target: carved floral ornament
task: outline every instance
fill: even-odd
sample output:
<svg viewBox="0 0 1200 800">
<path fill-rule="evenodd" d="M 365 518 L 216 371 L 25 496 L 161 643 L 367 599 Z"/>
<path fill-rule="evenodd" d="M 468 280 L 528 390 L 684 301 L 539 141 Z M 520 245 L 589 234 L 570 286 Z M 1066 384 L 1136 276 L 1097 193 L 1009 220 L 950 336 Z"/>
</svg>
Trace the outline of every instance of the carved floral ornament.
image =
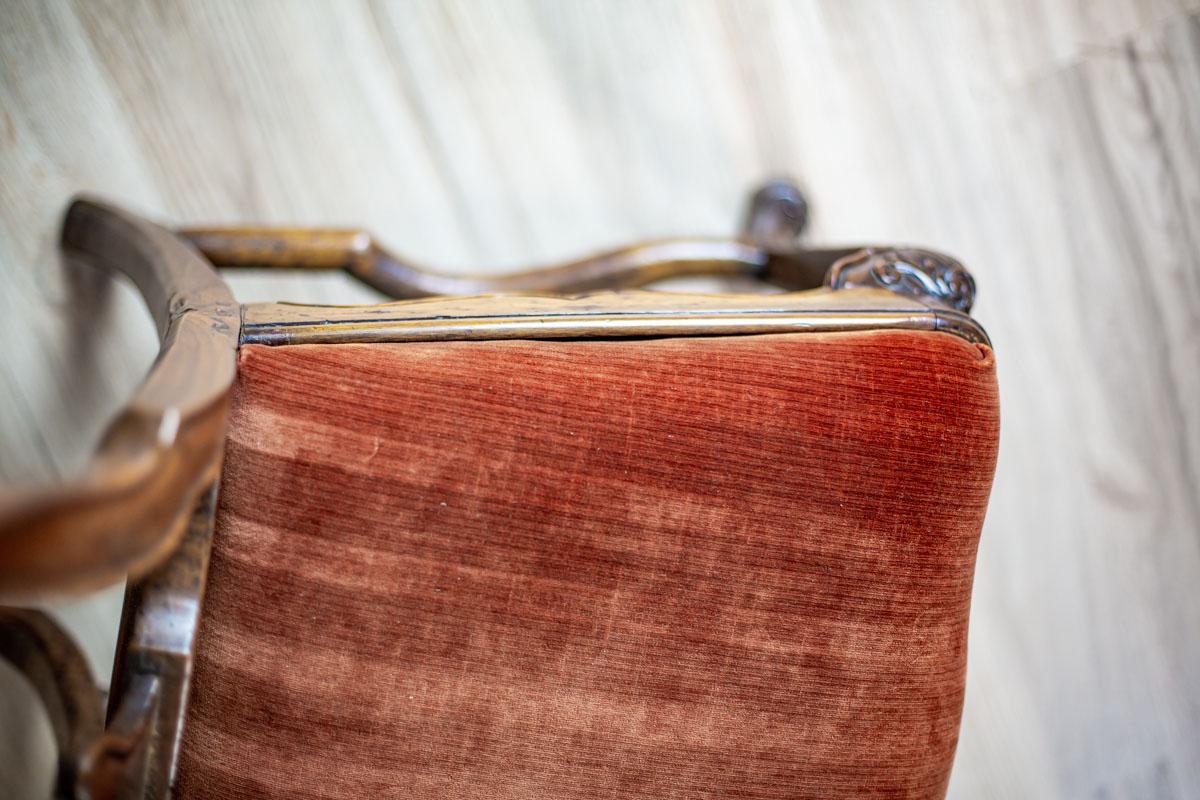
<svg viewBox="0 0 1200 800">
<path fill-rule="evenodd" d="M 958 261 L 937 252 L 913 248 L 866 248 L 837 262 L 830 268 L 828 282 L 832 289 L 863 287 L 868 288 L 881 288 L 941 304 L 969 314 L 975 295 L 975 284 L 971 275 Z"/>
</svg>

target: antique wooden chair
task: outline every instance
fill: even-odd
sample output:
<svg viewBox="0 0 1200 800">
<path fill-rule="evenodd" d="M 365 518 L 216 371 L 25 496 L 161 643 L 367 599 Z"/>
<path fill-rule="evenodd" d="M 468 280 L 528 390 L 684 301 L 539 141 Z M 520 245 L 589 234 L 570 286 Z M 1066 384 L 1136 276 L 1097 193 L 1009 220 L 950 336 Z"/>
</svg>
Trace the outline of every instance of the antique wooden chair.
<svg viewBox="0 0 1200 800">
<path fill-rule="evenodd" d="M 0 507 L 0 653 L 20 668 L 43 698 L 61 751 L 57 792 L 63 796 L 618 798 L 942 796 L 954 756 L 963 697 L 968 611 L 976 548 L 994 470 L 999 421 L 993 359 L 986 334 L 969 315 L 974 282 L 956 261 L 925 250 L 886 248 L 803 249 L 804 200 L 786 183 L 758 191 L 739 239 L 660 241 L 511 277 L 454 277 L 416 268 L 357 231 L 250 229 L 168 230 L 95 200 L 75 200 L 65 218 L 61 242 L 68 253 L 131 276 L 156 319 L 163 348 L 145 383 L 107 431 L 88 470 L 64 485 L 8 490 Z M 340 268 L 403 302 L 356 307 L 236 303 L 212 266 Z M 101 587 L 130 576 L 107 714 L 81 655 L 47 616 L 20 606 Z M 623 290 L 680 274 L 753 275 L 785 293 L 702 295 Z"/>
</svg>

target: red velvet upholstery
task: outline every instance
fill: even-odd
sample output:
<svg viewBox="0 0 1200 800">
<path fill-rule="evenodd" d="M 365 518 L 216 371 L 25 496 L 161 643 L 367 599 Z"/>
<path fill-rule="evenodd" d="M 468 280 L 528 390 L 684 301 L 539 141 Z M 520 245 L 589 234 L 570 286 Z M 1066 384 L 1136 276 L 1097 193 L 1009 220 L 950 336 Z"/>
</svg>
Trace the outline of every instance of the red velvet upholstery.
<svg viewBox="0 0 1200 800">
<path fill-rule="evenodd" d="M 944 794 L 956 743 L 963 693 L 968 611 L 976 547 L 992 476 L 999 427 L 991 351 L 943 333 L 885 332 L 574 342 L 503 341 L 384 345 L 250 346 L 243 348 L 179 778 L 182 797 L 635 798 L 929 797 Z"/>
</svg>

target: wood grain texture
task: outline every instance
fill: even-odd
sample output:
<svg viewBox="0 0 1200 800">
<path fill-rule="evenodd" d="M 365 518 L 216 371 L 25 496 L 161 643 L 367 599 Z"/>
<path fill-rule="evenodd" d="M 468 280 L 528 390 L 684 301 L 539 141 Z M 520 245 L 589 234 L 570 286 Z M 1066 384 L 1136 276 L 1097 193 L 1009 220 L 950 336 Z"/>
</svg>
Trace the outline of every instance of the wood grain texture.
<svg viewBox="0 0 1200 800">
<path fill-rule="evenodd" d="M 0 475 L 12 480 L 65 474 L 80 464 L 103 425 L 140 379 L 155 353 L 153 330 L 133 291 L 57 260 L 53 235 L 67 196 L 80 189 L 100 192 L 165 220 L 199 224 L 254 223 L 364 227 L 422 262 L 513 268 L 650 237 L 733 233 L 742 192 L 767 175 L 788 171 L 801 179 L 813 201 L 813 235 L 823 241 L 910 241 L 945 249 L 973 269 L 981 290 L 976 312 L 996 343 L 1005 422 L 996 488 L 979 558 L 964 727 L 950 797 L 1183 798 L 1200 786 L 1200 627 L 1200 368 L 1200 21 L 1195 0 L 1098 0 L 1094 2 L 754 2 L 66 3 L 5 0 L 0 28 L 0 337 Z M 339 276 L 235 277 L 239 299 L 344 302 L 374 298 Z M 109 631 L 78 624 L 103 675 L 116 623 Z"/>
<path fill-rule="evenodd" d="M 162 347 L 147 378 L 108 427 L 85 472 L 62 480 L 20 485 L 0 491 L 0 597 L 10 603 L 74 597 L 119 583 L 127 574 L 137 578 L 166 558 L 178 545 L 199 494 L 219 473 L 230 387 L 235 375 L 241 309 L 214 269 L 194 249 L 164 229 L 112 207 L 83 198 L 73 200 L 64 222 L 61 243 L 64 252 L 99 269 L 125 273 L 138 287 L 157 326 Z"/>
<path fill-rule="evenodd" d="M 772 294 L 691 294 L 656 291 L 597 292 L 578 296 L 481 296 L 462 298 L 439 298 L 364 306 L 295 305 L 286 303 L 247 304 L 242 309 L 241 343 L 280 345 L 316 343 L 443 341 L 454 340 L 602 338 L 741 335 L 804 331 L 874 330 L 883 328 L 950 332 L 968 341 L 989 344 L 986 332 L 971 316 L 931 298 L 919 298 L 884 289 L 865 286 Z"/>
</svg>

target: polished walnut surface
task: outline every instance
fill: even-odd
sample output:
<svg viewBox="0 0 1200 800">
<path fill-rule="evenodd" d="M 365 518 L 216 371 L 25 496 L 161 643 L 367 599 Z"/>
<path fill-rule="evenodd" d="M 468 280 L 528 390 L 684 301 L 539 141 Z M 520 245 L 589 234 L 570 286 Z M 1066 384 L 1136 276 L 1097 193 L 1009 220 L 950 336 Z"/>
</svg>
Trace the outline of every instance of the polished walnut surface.
<svg viewBox="0 0 1200 800">
<path fill-rule="evenodd" d="M 242 348 L 177 792 L 180 797 L 358 797 L 599 798 L 940 796 L 946 788 L 962 704 L 967 620 L 975 552 L 994 467 L 998 422 L 993 360 L 989 348 L 941 332 L 875 332 L 589 341 L 498 341 Z"/>
<path fill-rule="evenodd" d="M 565 296 L 544 294 L 444 297 L 369 305 L 332 306 L 285 303 L 246 304 L 242 313 L 241 343 L 273 345 L 507 339 L 553 339 L 844 331 L 886 328 L 951 332 L 973 342 L 990 343 L 984 329 L 966 313 L 929 296 L 918 298 L 877 287 L 860 286 L 770 294 L 758 293 L 693 294 L 642 290 L 604 291 Z"/>
</svg>

